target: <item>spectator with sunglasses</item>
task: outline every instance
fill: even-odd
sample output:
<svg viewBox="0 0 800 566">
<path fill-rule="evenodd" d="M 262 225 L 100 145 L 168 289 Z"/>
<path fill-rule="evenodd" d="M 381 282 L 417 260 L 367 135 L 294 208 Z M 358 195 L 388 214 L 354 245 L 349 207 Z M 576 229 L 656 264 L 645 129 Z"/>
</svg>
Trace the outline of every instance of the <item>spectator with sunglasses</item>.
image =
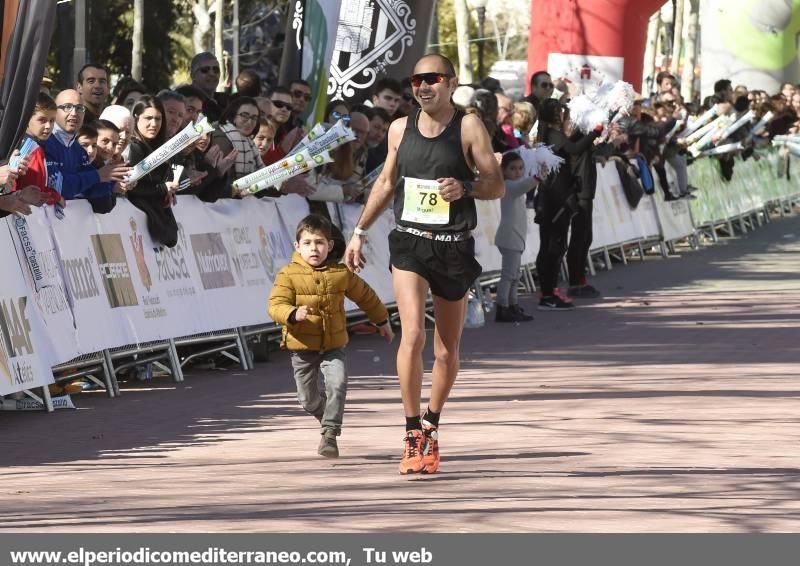
<svg viewBox="0 0 800 566">
<path fill-rule="evenodd" d="M 381 108 L 373 108 L 371 117 L 368 115 L 370 122 L 370 132 L 367 140 L 367 144 L 370 149 L 381 145 L 386 141 L 389 127 L 392 120 L 388 112 Z"/>
<path fill-rule="evenodd" d="M 530 82 L 531 94 L 523 100 L 532 103 L 538 114 L 542 102 L 552 97 L 555 86 L 550 75 L 547 71 L 538 71 L 532 75 Z"/>
<path fill-rule="evenodd" d="M 289 88 L 278 86 L 270 93 L 270 99 L 272 110 L 271 117 L 278 123 L 279 127 L 274 140 L 274 145 L 263 157 L 264 162 L 269 165 L 278 161 L 288 154 L 291 150 L 305 135 L 304 127 L 292 125 L 293 98 Z"/>
<path fill-rule="evenodd" d="M 292 98 L 293 117 L 295 126 L 303 126 L 303 119 L 312 96 L 312 90 L 311 86 L 307 81 L 300 79 L 295 79 L 290 83 L 289 88 Z"/>
<path fill-rule="evenodd" d="M 393 283 L 402 326 L 402 336 L 397 362 L 405 420 L 404 448 L 399 470 L 401 474 L 436 472 L 439 466 L 439 418 L 456 378 L 459 367 L 459 347 L 466 309 L 468 291 L 482 270 L 474 255 L 474 242 L 470 233 L 478 226 L 475 199 L 489 200 L 502 197 L 505 191 L 501 172 L 485 128 L 477 117 L 465 114 L 453 106 L 450 98 L 459 83 L 452 62 L 441 54 L 427 54 L 416 63 L 411 83 L 421 108 L 413 115 L 395 120 L 389 130 L 389 151 L 385 165 L 371 192 L 345 254 L 345 264 L 357 273 L 366 263 L 363 253 L 368 229 L 392 200 L 397 228 L 389 235 Z M 425 329 L 425 303 L 429 289 L 433 295 L 435 326 L 434 360 L 430 400 L 424 416 L 420 415 Z"/>
<path fill-rule="evenodd" d="M 235 155 L 234 166 L 229 171 L 224 182 L 229 187 L 237 179 L 254 172 L 262 167 L 262 162 L 260 154 L 252 138 L 258 130 L 260 114 L 255 99 L 241 96 L 233 99 L 224 111 L 220 119 L 219 126 L 211 135 L 212 146 L 218 146 L 223 156 Z"/>
<path fill-rule="evenodd" d="M 402 82 L 403 91 L 401 96 L 401 100 L 398 109 L 396 113 L 396 117 L 407 116 L 415 112 L 418 105 L 416 99 L 414 98 L 413 91 L 409 78 L 405 78 Z"/>
<path fill-rule="evenodd" d="M 221 76 L 220 65 L 214 54 L 209 52 L 204 52 L 196 55 L 192 59 L 190 68 L 191 72 L 192 86 L 198 89 L 203 94 L 203 113 L 210 122 L 217 122 L 221 116 L 222 110 L 227 104 L 225 93 L 216 92 Z"/>
<path fill-rule="evenodd" d="M 55 101 L 57 106 L 56 119 L 52 134 L 44 143 L 45 156 L 49 186 L 55 188 L 61 187 L 61 195 L 66 200 L 81 198 L 88 199 L 97 213 L 108 212 L 113 206 L 112 192 L 114 183 L 122 182 L 130 169 L 126 164 L 110 163 L 97 170 L 92 164 L 86 152 L 77 141 L 77 135 L 84 122 L 85 108 L 80 102 L 80 96 L 76 90 L 68 89 L 60 92 Z"/>
</svg>

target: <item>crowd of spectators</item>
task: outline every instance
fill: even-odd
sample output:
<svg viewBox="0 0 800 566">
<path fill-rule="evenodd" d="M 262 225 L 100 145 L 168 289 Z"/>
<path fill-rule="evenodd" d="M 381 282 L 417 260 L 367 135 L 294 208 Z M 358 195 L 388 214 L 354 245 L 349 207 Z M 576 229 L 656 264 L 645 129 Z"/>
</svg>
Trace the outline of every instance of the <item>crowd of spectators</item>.
<svg viewBox="0 0 800 566">
<path fill-rule="evenodd" d="M 151 237 L 161 245 L 175 246 L 178 228 L 173 211 L 177 194 L 192 194 L 209 203 L 224 198 L 274 197 L 294 193 L 309 199 L 311 211 L 328 216 L 327 201 L 364 203 L 370 187 L 366 181 L 382 166 L 387 154 L 387 133 L 392 120 L 413 113 L 417 105 L 410 80 L 379 79 L 367 97 L 357 103 L 341 100 L 329 101 L 324 116 L 329 125 L 341 120 L 354 131 L 356 139 L 334 150 L 330 164 L 255 194 L 234 190 L 233 181 L 285 157 L 306 134 L 314 87 L 303 79 L 267 88 L 255 72 L 244 69 L 235 80 L 235 93 L 220 92 L 220 64 L 212 52 L 195 55 L 190 64 L 191 83 L 159 90 L 125 77 L 118 79 L 112 91 L 109 73 L 101 64 L 87 64 L 79 71 L 74 89 L 61 90 L 53 100 L 44 88 L 28 121 L 26 137 L 36 143 L 36 150 L 13 168 L 8 164 L 0 167 L 0 184 L 15 188 L 0 197 L 0 214 L 30 214 L 30 206 L 53 205 L 57 216 L 69 215 L 69 200 L 85 199 L 99 215 L 111 211 L 119 198 L 126 198 L 145 213 Z M 737 119 L 751 111 L 752 121 L 726 138 L 712 140 L 715 146 L 738 142 L 734 150 L 716 155 L 721 175 L 731 179 L 735 154 L 748 158 L 759 145 L 767 145 L 773 136 L 800 132 L 800 87 L 787 82 L 773 95 L 722 79 L 715 84 L 714 93 L 699 104 L 683 100 L 677 79 L 667 72 L 658 73 L 653 94 L 636 97 L 630 113 L 588 136 L 575 130 L 567 106 L 576 86 L 540 70 L 531 76 L 529 95 L 517 101 L 504 93 L 498 80 L 489 77 L 476 84 L 458 86 L 452 101 L 465 112 L 477 114 L 485 125 L 498 155 L 544 142 L 569 163 L 557 182 L 575 197 L 571 231 L 578 244 L 568 252 L 571 287 L 586 287 L 584 257 L 591 240 L 591 202 L 595 190 L 594 162 L 614 161 L 624 182 L 635 182 L 645 193 L 654 191 L 657 179 L 666 200 L 693 198 L 686 167 L 698 156 L 682 134 L 707 110 Z M 202 113 L 216 129 L 134 184 L 126 181 L 130 170 Z M 336 230 L 334 257 L 344 249 L 344 237 Z M 541 267 L 545 274 L 558 269 L 553 255 Z M 546 234 L 558 243 L 566 237 L 566 229 Z M 674 170 L 676 182 L 668 183 L 666 163 Z M 755 123 L 764 116 L 772 118 L 756 128 Z"/>
</svg>

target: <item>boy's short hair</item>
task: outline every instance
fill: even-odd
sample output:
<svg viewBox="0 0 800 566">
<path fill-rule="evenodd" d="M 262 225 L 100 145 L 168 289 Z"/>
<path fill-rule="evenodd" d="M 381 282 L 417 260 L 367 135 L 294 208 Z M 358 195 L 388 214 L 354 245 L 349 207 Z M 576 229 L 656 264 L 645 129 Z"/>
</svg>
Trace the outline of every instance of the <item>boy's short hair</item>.
<svg viewBox="0 0 800 566">
<path fill-rule="evenodd" d="M 57 111 L 57 106 L 53 98 L 48 95 L 48 94 L 40 92 L 37 97 L 37 98 L 32 114 L 39 112 Z"/>
<path fill-rule="evenodd" d="M 89 123 L 81 126 L 76 137 L 91 137 L 96 138 L 98 137 L 98 133 L 94 123 Z"/>
<path fill-rule="evenodd" d="M 94 124 L 96 130 L 110 130 L 118 134 L 120 133 L 120 129 L 112 122 L 108 120 L 104 119 L 98 119 Z"/>
<path fill-rule="evenodd" d="M 296 232 L 296 241 L 299 242 L 302 232 L 306 231 L 308 232 L 321 234 L 328 240 L 332 240 L 332 226 L 330 220 L 318 214 L 310 214 L 299 222 Z"/>
</svg>

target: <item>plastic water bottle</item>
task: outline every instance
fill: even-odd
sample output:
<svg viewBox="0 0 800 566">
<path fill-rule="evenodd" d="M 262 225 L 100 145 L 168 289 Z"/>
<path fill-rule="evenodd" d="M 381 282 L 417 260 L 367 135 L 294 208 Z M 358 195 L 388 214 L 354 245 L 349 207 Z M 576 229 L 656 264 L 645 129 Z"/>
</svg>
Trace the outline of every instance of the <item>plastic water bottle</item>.
<svg viewBox="0 0 800 566">
<path fill-rule="evenodd" d="M 483 307 L 480 300 L 471 292 L 469 296 L 464 326 L 466 328 L 480 328 L 484 326 L 485 322 L 485 317 Z"/>
</svg>

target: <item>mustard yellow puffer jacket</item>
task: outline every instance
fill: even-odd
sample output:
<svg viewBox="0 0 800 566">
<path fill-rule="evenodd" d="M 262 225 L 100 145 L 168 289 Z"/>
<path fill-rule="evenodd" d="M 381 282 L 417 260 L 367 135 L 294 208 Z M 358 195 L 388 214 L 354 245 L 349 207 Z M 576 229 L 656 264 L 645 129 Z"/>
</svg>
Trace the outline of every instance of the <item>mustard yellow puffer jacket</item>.
<svg viewBox="0 0 800 566">
<path fill-rule="evenodd" d="M 282 348 L 297 351 L 327 351 L 343 347 L 348 341 L 344 303 L 345 296 L 356 303 L 376 325 L 388 320 L 388 311 L 371 287 L 362 279 L 348 270 L 342 263 L 327 262 L 316 268 L 312 267 L 295 251 L 291 263 L 281 269 L 277 275 L 270 295 L 268 313 L 275 322 L 283 326 Z M 304 320 L 293 324 L 288 321 L 294 309 L 303 305 L 310 307 L 309 316 Z"/>
</svg>

